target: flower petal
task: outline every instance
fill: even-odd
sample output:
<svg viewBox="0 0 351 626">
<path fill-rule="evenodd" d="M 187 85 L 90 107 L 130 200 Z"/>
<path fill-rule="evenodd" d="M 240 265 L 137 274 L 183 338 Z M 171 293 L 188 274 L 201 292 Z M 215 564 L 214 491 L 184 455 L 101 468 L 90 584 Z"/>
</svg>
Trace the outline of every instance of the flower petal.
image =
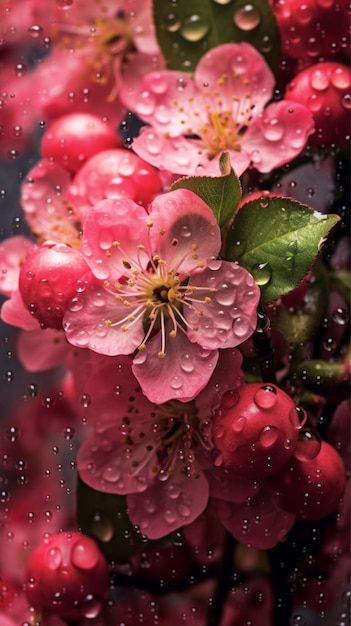
<svg viewBox="0 0 351 626">
<path fill-rule="evenodd" d="M 200 92 L 209 91 L 217 92 L 217 97 L 224 109 L 233 107 L 234 114 L 237 109 L 239 114 L 235 116 L 240 123 L 241 112 L 249 99 L 253 109 L 253 116 L 260 112 L 271 97 L 275 81 L 273 74 L 261 54 L 252 46 L 245 42 L 237 44 L 230 43 L 217 46 L 205 54 L 200 60 L 195 71 L 194 80 Z"/>
<path fill-rule="evenodd" d="M 243 137 L 242 142 L 244 150 L 251 153 L 253 165 L 261 172 L 267 173 L 295 158 L 303 149 L 310 134 L 314 133 L 314 126 L 312 114 L 306 106 L 284 100 L 268 106 L 263 113 L 254 119 Z"/>
<path fill-rule="evenodd" d="M 191 276 L 190 285 L 194 288 L 193 307 L 185 308 L 185 317 L 189 325 L 188 336 L 191 341 L 197 342 L 208 349 L 235 347 L 250 337 L 255 329 L 257 321 L 256 311 L 260 296 L 260 291 L 251 274 L 237 264 L 224 261 L 212 261 L 201 274 Z"/>
<path fill-rule="evenodd" d="M 176 137 L 165 137 L 163 133 L 152 127 L 141 130 L 138 136 L 133 141 L 133 149 L 139 156 L 152 165 L 160 170 L 167 169 L 173 173 L 186 176 L 197 173 L 197 165 L 208 162 L 207 150 L 202 151 L 201 145 L 198 140 L 189 139 L 184 136 L 180 135 Z M 220 175 L 219 168 L 217 174 Z"/>
<path fill-rule="evenodd" d="M 130 198 L 105 199 L 98 202 L 88 211 L 84 223 L 84 234 L 82 238 L 81 249 L 94 275 L 98 278 L 104 280 L 111 279 L 117 280 L 123 275 L 128 275 L 128 268 L 123 260 L 127 259 L 129 264 L 133 259 L 139 268 L 141 263 L 145 268 L 149 259 L 137 246 L 147 244 L 147 214 L 144 208 L 134 202 Z"/>
<path fill-rule="evenodd" d="M 180 189 L 158 196 L 150 206 L 149 220 L 154 224 L 150 228 L 150 238 L 153 248 L 167 263 L 168 268 L 180 273 L 186 273 L 206 264 L 212 258 L 218 255 L 221 245 L 221 236 L 219 227 L 212 211 L 205 202 L 194 193 L 185 189 Z"/>
<path fill-rule="evenodd" d="M 77 467 L 82 480 L 92 488 L 102 492 L 121 494 L 137 493 L 145 491 L 154 479 L 159 466 L 155 446 L 152 440 L 152 432 L 145 436 L 141 443 L 129 445 L 121 428 L 117 425 L 100 431 L 94 430 L 90 436 L 84 440 L 79 449 L 77 457 Z"/>
<path fill-rule="evenodd" d="M 216 510 L 225 528 L 240 542 L 258 549 L 269 549 L 285 539 L 287 534 L 295 522 L 296 517 L 296 513 L 288 513 L 279 508 L 276 501 L 274 490 L 267 485 L 264 485 L 256 496 L 247 498 L 246 504 L 230 502 L 226 500 L 215 499 L 216 506 Z"/>
<path fill-rule="evenodd" d="M 134 358 L 132 370 L 142 388 L 143 392 L 150 401 L 159 404 L 167 402 L 172 399 L 176 399 L 185 402 L 192 399 L 204 388 L 211 376 L 218 360 L 218 352 L 214 350 L 204 350 L 197 344 L 191 343 L 180 329 L 175 337 L 169 337 L 170 328 L 169 324 L 166 328 L 167 339 L 166 344 L 166 355 L 163 359 L 158 354 L 161 350 L 161 331 L 148 341 L 146 349 L 138 353 Z"/>
<path fill-rule="evenodd" d="M 142 318 L 132 322 L 133 313 L 137 305 L 133 306 L 116 299 L 115 294 L 107 289 L 101 281 L 92 280 L 77 294 L 68 307 L 63 320 L 63 326 L 68 341 L 77 347 L 88 348 L 98 353 L 113 356 L 120 354 L 131 354 L 141 342 L 144 336 Z"/>
<path fill-rule="evenodd" d="M 128 513 L 132 523 L 139 526 L 142 533 L 150 539 L 157 539 L 163 537 L 185 525 L 190 524 L 201 514 L 207 505 L 209 492 L 208 482 L 200 468 L 195 463 L 193 475 L 188 476 L 184 473 L 182 461 L 178 460 L 173 472 L 164 480 L 165 474 L 161 473 L 142 495 L 136 494 L 127 496 Z"/>
</svg>

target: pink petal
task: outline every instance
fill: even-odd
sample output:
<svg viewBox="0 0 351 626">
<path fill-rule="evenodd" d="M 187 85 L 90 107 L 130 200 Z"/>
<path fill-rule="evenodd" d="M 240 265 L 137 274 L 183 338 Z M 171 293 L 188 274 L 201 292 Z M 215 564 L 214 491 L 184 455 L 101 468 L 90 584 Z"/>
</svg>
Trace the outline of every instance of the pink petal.
<svg viewBox="0 0 351 626">
<path fill-rule="evenodd" d="M 66 196 L 70 181 L 70 173 L 53 160 L 42 159 L 34 166 L 25 179 L 21 189 L 21 205 L 24 210 L 27 221 L 32 231 L 43 240 L 50 240 L 77 245 L 79 241 L 79 231 L 77 225 L 77 217 L 73 208 L 67 206 Z"/>
<path fill-rule="evenodd" d="M 313 117 L 308 108 L 293 102 L 282 100 L 267 107 L 262 114 L 254 119 L 242 139 L 242 146 L 247 152 L 251 153 L 253 165 L 261 172 L 268 172 L 294 159 L 303 149 L 309 136 L 313 133 L 314 129 Z"/>
<path fill-rule="evenodd" d="M 31 315 L 24 303 L 20 294 L 19 291 L 15 291 L 9 299 L 4 302 L 1 308 L 1 319 L 6 323 L 23 329 L 28 331 L 41 329 L 37 319 Z"/>
<path fill-rule="evenodd" d="M 166 355 L 163 359 L 157 355 L 161 350 L 161 331 L 147 342 L 145 350 L 139 352 L 134 358 L 132 370 L 142 388 L 143 392 L 150 401 L 159 404 L 167 402 L 173 398 L 185 402 L 190 401 L 205 387 L 212 374 L 218 359 L 218 351 L 203 350 L 198 344 L 190 343 L 185 334 L 179 329 L 175 337 L 168 337 L 171 327 L 166 326 Z"/>
<path fill-rule="evenodd" d="M 30 240 L 23 236 L 19 235 L 6 239 L 0 243 L 0 292 L 4 295 L 10 296 L 12 292 L 18 289 L 18 282 L 20 269 L 22 264 L 34 245 Z"/>
<path fill-rule="evenodd" d="M 195 286 L 193 308 L 185 308 L 185 317 L 189 325 L 188 336 L 191 341 L 197 342 L 207 349 L 235 347 L 250 337 L 255 329 L 257 321 L 256 311 L 260 296 L 260 291 L 253 278 L 245 269 L 234 263 L 223 261 L 212 261 L 202 273 L 190 277 L 189 285 Z M 209 297 L 210 301 L 204 299 Z M 202 292 L 201 288 L 205 288 Z"/>
<path fill-rule="evenodd" d="M 133 109 L 140 118 L 151 125 L 158 132 L 173 137 L 184 134 L 192 134 L 189 127 L 193 124 L 195 120 L 192 116 L 193 107 L 192 102 L 196 96 L 194 83 L 188 75 L 182 72 L 161 70 L 148 73 L 143 79 L 138 91 L 137 98 L 132 102 L 127 98 Z"/>
<path fill-rule="evenodd" d="M 248 498 L 246 504 L 229 502 L 228 500 L 215 500 L 215 505 L 217 513 L 226 529 L 240 542 L 258 549 L 270 549 L 286 538 L 287 534 L 295 522 L 296 517 L 296 513 L 288 513 L 279 508 L 275 496 L 274 491 L 267 486 L 263 486 L 256 496 Z"/>
<path fill-rule="evenodd" d="M 208 421 L 219 404 L 222 396 L 227 390 L 234 389 L 244 383 L 244 375 L 241 366 L 243 358 L 239 350 L 233 349 L 225 349 L 219 351 L 219 358 L 210 382 L 198 395 L 195 400 L 199 418 L 203 422 Z"/>
<path fill-rule="evenodd" d="M 218 100 L 224 103 L 223 109 L 233 108 L 234 114 L 237 109 L 236 103 L 237 99 L 241 102 L 241 111 L 245 102 L 254 105 L 253 116 L 262 110 L 264 106 L 271 97 L 275 81 L 273 74 L 261 54 L 250 44 L 243 42 L 238 44 L 232 43 L 220 45 L 207 52 L 200 60 L 195 71 L 194 80 L 200 91 L 216 91 Z M 236 117 L 240 122 L 240 113 Z"/>
<path fill-rule="evenodd" d="M 179 189 L 156 197 L 150 207 L 149 221 L 153 224 L 150 228 L 150 238 L 154 252 L 158 253 L 167 263 L 168 268 L 184 275 L 200 266 L 204 266 L 212 258 L 218 255 L 221 245 L 221 236 L 219 227 L 212 211 L 204 201 L 192 192 L 185 189 Z"/>
<path fill-rule="evenodd" d="M 202 150 L 201 146 L 198 140 L 188 139 L 181 135 L 169 138 L 155 128 L 146 128 L 139 133 L 138 137 L 134 138 L 132 146 L 134 151 L 147 162 L 161 170 L 166 169 L 177 174 L 186 176 L 203 173 L 201 171 L 197 171 L 197 167 L 203 163 L 207 163 L 208 159 L 207 152 Z"/>
<path fill-rule="evenodd" d="M 148 401 L 142 393 L 139 385 L 131 370 L 132 359 L 128 356 L 109 357 L 95 353 L 89 350 L 80 350 L 78 354 L 74 353 L 69 363 L 70 368 L 73 372 L 76 392 L 81 398 L 87 398 L 84 414 L 89 426 L 93 426 L 99 429 L 114 425 L 126 416 L 130 422 L 128 430 L 129 435 L 139 423 L 154 410 L 154 406 Z"/>
<path fill-rule="evenodd" d="M 52 368 L 62 366 L 73 349 L 67 341 L 63 332 L 52 329 L 47 329 L 43 330 L 39 329 L 20 333 L 18 340 L 17 347 L 18 357 L 23 367 L 30 372 L 34 372 L 45 371 Z"/>
<path fill-rule="evenodd" d="M 160 473 L 149 487 L 142 495 L 136 494 L 127 496 L 128 513 L 132 523 L 139 526 L 142 533 L 150 539 L 157 539 L 165 536 L 183 526 L 191 523 L 201 514 L 207 505 L 209 492 L 207 481 L 203 473 L 195 462 L 194 471 L 190 477 L 185 474 L 182 462 L 179 459 L 170 474 Z"/>
<path fill-rule="evenodd" d="M 78 347 L 88 348 L 98 353 L 113 356 L 132 353 L 140 344 L 144 336 L 142 318 L 133 323 L 128 323 L 125 316 L 132 316 L 135 306 L 128 307 L 116 299 L 114 293 L 109 291 L 102 282 L 92 280 L 72 301 L 64 315 L 63 324 L 67 339 L 70 343 Z M 123 329 L 128 325 L 128 331 Z"/>
<path fill-rule="evenodd" d="M 146 225 L 148 217 L 144 208 L 126 198 L 105 199 L 100 201 L 88 210 L 84 223 L 84 233 L 81 244 L 81 249 L 94 275 L 101 280 L 112 279 L 117 280 L 123 275 L 129 274 L 123 259 L 133 260 L 138 268 L 146 266 L 150 257 L 136 246 L 148 244 L 147 233 L 148 229 Z"/>
<path fill-rule="evenodd" d="M 94 430 L 90 436 L 84 440 L 78 451 L 77 460 L 78 471 L 83 481 L 94 489 L 103 492 L 121 494 L 137 493 L 144 492 L 155 478 L 159 466 L 156 451 L 156 447 L 152 439 L 152 432 L 147 432 L 141 443 L 129 445 L 119 425 L 100 431 Z"/>
<path fill-rule="evenodd" d="M 135 53 L 131 59 L 127 64 L 123 64 L 121 70 L 121 87 L 119 93 L 119 98 L 126 108 L 132 110 L 142 99 L 141 95 L 144 89 L 143 80 L 146 75 L 150 72 L 164 70 L 165 66 L 165 61 L 160 53 L 154 55 L 139 53 Z"/>
</svg>

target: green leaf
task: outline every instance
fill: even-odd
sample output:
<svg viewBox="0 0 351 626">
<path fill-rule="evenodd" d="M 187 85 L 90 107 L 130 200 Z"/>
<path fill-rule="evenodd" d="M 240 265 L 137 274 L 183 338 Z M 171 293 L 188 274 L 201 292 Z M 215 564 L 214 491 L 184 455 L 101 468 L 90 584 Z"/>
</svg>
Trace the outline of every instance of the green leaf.
<svg viewBox="0 0 351 626">
<path fill-rule="evenodd" d="M 272 198 L 262 197 L 261 199 L 248 202 L 239 209 L 229 231 L 224 255 L 227 260 L 237 261 L 253 275 L 261 290 L 261 303 L 268 303 L 289 292 L 303 279 L 317 254 L 324 239 L 330 230 L 340 219 L 337 215 L 324 215 L 314 211 L 309 207 L 289 198 L 276 197 Z"/>
<path fill-rule="evenodd" d="M 264 57 L 273 70 L 277 67 L 280 51 L 279 32 L 274 14 L 267 0 L 251 0 L 250 5 L 244 0 L 180 0 L 173 4 L 165 0 L 153 0 L 153 13 L 157 39 L 166 60 L 168 69 L 185 71 L 192 73 L 203 54 L 214 47 L 224 43 L 245 41 L 254 46 Z"/>
<path fill-rule="evenodd" d="M 76 512 L 77 523 L 83 533 L 96 540 L 101 550 L 108 560 L 123 563 L 127 562 L 130 556 L 139 548 L 142 543 L 141 535 L 131 523 L 128 516 L 125 496 L 99 492 L 89 487 L 78 477 Z"/>
<path fill-rule="evenodd" d="M 218 177 L 203 176 L 185 177 L 175 181 L 171 187 L 172 190 L 183 188 L 191 191 L 198 195 L 212 210 L 216 218 L 220 228 L 224 228 L 230 221 L 233 217 L 241 199 L 241 186 L 238 178 L 230 166 L 230 160 L 227 152 L 221 155 L 219 164 L 222 175 Z"/>
</svg>

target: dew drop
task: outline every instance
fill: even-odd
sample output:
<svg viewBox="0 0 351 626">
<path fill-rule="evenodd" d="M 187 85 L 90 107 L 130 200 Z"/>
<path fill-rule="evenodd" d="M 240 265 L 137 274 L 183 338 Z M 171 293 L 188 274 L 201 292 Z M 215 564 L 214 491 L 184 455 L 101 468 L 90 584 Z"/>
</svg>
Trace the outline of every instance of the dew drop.
<svg viewBox="0 0 351 626">
<path fill-rule="evenodd" d="M 282 139 L 285 130 L 284 125 L 280 120 L 274 118 L 267 121 L 264 125 L 262 130 L 265 138 L 269 141 L 273 141 L 274 142 L 279 141 Z"/>
<path fill-rule="evenodd" d="M 232 430 L 237 433 L 240 433 L 244 431 L 246 425 L 247 419 L 245 416 L 239 416 L 235 418 L 232 423 Z"/>
<path fill-rule="evenodd" d="M 341 326 L 343 326 L 347 324 L 349 320 L 349 316 L 348 311 L 342 308 L 337 308 L 332 314 L 332 318 L 334 322 Z"/>
<path fill-rule="evenodd" d="M 239 403 L 240 396 L 237 390 L 233 389 L 234 390 L 229 390 L 224 393 L 221 402 L 221 408 L 227 410 L 225 409 L 230 409 L 237 405 L 238 401 Z"/>
<path fill-rule="evenodd" d="M 79 541 L 72 547 L 71 558 L 72 564 L 81 569 L 91 569 L 97 565 L 99 558 L 99 554 L 97 548 L 92 548 L 90 544 L 87 547 L 83 542 Z"/>
<path fill-rule="evenodd" d="M 297 447 L 295 453 L 295 457 L 301 461 L 309 461 L 315 459 L 318 455 L 320 451 L 321 447 L 321 440 L 318 433 L 312 431 L 309 429 L 305 428 L 300 430 L 299 435 L 299 439 Z"/>
<path fill-rule="evenodd" d="M 197 42 L 203 39 L 208 33 L 210 29 L 210 25 L 208 21 L 203 19 L 200 15 L 194 14 L 188 18 L 182 23 L 179 31 L 181 35 L 186 41 L 193 42 Z"/>
<path fill-rule="evenodd" d="M 70 8 L 72 5 L 73 4 L 73 0 L 56 0 L 57 7 L 62 10 L 66 10 Z"/>
<path fill-rule="evenodd" d="M 329 79 L 328 75 L 324 72 L 320 70 L 316 69 L 312 74 L 310 78 L 310 83 L 313 89 L 315 89 L 318 91 L 325 91 L 329 86 Z"/>
<path fill-rule="evenodd" d="M 264 410 L 267 409 L 271 409 L 277 402 L 278 396 L 277 398 L 277 393 L 274 387 L 269 385 L 265 385 L 260 388 L 254 395 L 254 400 L 256 404 L 259 408 Z"/>
<path fill-rule="evenodd" d="M 267 426 L 263 428 L 260 432 L 259 437 L 259 441 L 262 446 L 266 448 L 273 446 L 277 441 L 279 436 L 279 431 L 277 427 L 268 425 Z"/>
<path fill-rule="evenodd" d="M 121 472 L 119 468 L 115 465 L 111 465 L 111 466 L 106 467 L 102 474 L 102 478 L 106 481 L 112 483 L 116 483 L 121 477 Z"/>
<path fill-rule="evenodd" d="M 62 562 L 62 555 L 60 549 L 57 547 L 52 547 L 48 552 L 46 556 L 46 560 L 48 568 L 51 570 L 56 570 L 61 566 Z"/>
<path fill-rule="evenodd" d="M 82 608 L 82 612 L 85 618 L 89 619 L 93 619 L 97 617 L 101 613 L 102 607 L 102 603 L 91 594 L 89 594 L 84 598 Z"/>
<path fill-rule="evenodd" d="M 164 19 L 164 24 L 168 32 L 176 32 L 180 29 L 181 23 L 178 18 L 174 13 L 169 13 Z"/>
<path fill-rule="evenodd" d="M 32 38 L 37 38 L 42 34 L 43 30 L 43 28 L 39 25 L 32 25 L 28 28 L 28 32 Z"/>
<path fill-rule="evenodd" d="M 349 94 L 345 94 L 342 99 L 342 105 L 345 107 L 343 108 L 350 109 L 351 107 L 351 95 Z"/>
<path fill-rule="evenodd" d="M 268 262 L 264 263 L 255 264 L 251 269 L 251 273 L 255 281 L 258 286 L 264 286 L 268 284 L 271 280 L 272 274 L 271 268 Z"/>
<path fill-rule="evenodd" d="M 193 372 L 195 368 L 194 365 L 191 354 L 185 353 L 181 355 L 180 360 L 180 366 L 183 371 L 187 373 L 189 373 Z"/>
<path fill-rule="evenodd" d="M 89 407 L 91 403 L 91 396 L 88 394 L 82 394 L 81 398 L 80 396 L 80 401 L 81 405 L 85 408 Z"/>
<path fill-rule="evenodd" d="M 259 25 L 261 21 L 261 17 L 257 9 L 254 5 L 250 4 L 246 4 L 235 11 L 233 18 L 234 24 L 240 29 L 244 31 L 250 31 L 254 29 Z"/>
</svg>

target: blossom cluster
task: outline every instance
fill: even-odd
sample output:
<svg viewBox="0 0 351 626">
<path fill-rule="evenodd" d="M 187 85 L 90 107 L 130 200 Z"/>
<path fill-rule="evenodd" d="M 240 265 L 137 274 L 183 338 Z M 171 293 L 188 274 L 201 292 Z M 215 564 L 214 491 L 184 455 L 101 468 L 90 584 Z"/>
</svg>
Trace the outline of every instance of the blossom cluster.
<svg viewBox="0 0 351 626">
<path fill-rule="evenodd" d="M 32 556 L 23 553 L 23 501 L 10 471 L 7 482 L 15 493 L 1 520 L 3 534 L 16 527 L 13 571 L 7 570 L 8 550 L 0 561 L 0 572 L 8 593 L 0 607 L 0 622 L 12 626 L 19 621 L 48 626 L 133 624 L 144 611 L 144 624 L 155 624 L 149 593 L 153 576 L 167 580 L 167 562 L 160 574 L 153 550 L 182 536 L 180 568 L 167 583 L 172 588 L 200 571 L 226 557 L 226 536 L 238 543 L 232 559 L 251 575 L 253 588 L 264 589 L 267 624 L 272 624 L 274 598 L 269 580 L 259 578 L 260 554 L 288 542 L 291 529 L 338 514 L 336 535 L 323 534 L 319 556 L 330 553 L 332 540 L 339 550 L 340 581 L 325 568 L 331 605 L 350 565 L 344 553 L 348 528 L 347 498 L 349 349 L 347 343 L 348 304 L 346 291 L 348 254 L 344 207 L 336 189 L 336 164 L 344 161 L 349 132 L 351 72 L 346 59 L 346 32 L 339 33 L 340 17 L 347 17 L 346 3 L 314 0 L 302 5 L 294 0 L 274 0 L 237 7 L 234 1 L 207 0 L 212 8 L 198 16 L 180 1 L 165 9 L 158 1 L 59 0 L 9 0 L 0 6 L 1 69 L 4 87 L 0 104 L 0 157 L 14 162 L 29 155 L 37 141 L 38 153 L 20 184 L 19 199 L 25 229 L 0 242 L 1 321 L 16 329 L 17 356 L 26 373 L 53 375 L 53 389 L 41 399 L 37 385 L 28 387 L 31 406 L 13 413 L 22 435 L 11 425 L 2 451 L 7 463 L 27 457 L 32 488 L 38 490 L 37 516 L 42 519 L 46 506 L 42 476 L 56 472 L 46 445 L 65 423 L 65 440 L 77 442 L 64 452 L 60 470 L 69 461 L 78 481 L 76 521 L 56 483 L 49 485 L 56 512 L 46 529 L 38 522 L 25 542 Z M 253 601 L 238 595 L 222 606 L 218 624 L 258 623 Z M 116 602 L 109 586 L 110 563 L 116 576 L 137 580 L 146 591 L 137 595 L 135 613 L 126 606 L 135 600 L 122 595 Z M 159 625 L 179 622 L 179 610 L 166 601 L 157 608 Z M 104 524 L 96 511 L 86 523 L 89 496 L 109 512 Z M 190 623 L 205 624 L 207 606 L 200 600 Z M 187 616 L 191 601 L 185 593 L 180 610 Z M 223 25 L 232 10 L 230 37 Z M 146 555 L 150 562 L 147 577 L 141 564 Z M 295 602 L 305 603 L 303 587 Z"/>
</svg>

